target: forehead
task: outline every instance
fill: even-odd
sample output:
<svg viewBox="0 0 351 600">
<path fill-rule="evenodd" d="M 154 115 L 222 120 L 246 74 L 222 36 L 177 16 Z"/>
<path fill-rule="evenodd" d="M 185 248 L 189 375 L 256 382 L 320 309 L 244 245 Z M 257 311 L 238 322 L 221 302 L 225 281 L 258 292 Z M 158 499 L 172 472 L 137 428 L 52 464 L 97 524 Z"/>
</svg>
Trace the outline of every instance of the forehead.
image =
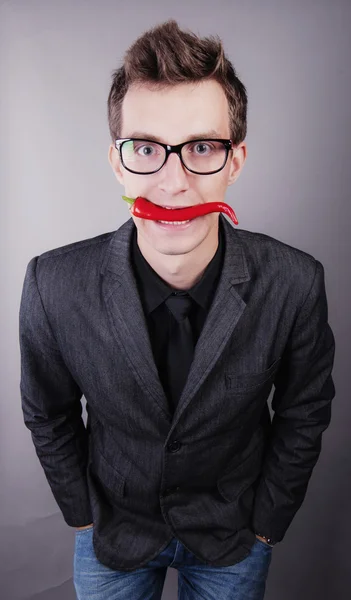
<svg viewBox="0 0 351 600">
<path fill-rule="evenodd" d="M 187 83 L 169 87 L 159 90 L 151 86 L 142 85 L 130 87 L 124 98 L 122 106 L 122 128 L 121 137 L 136 137 L 135 132 L 149 133 L 165 143 L 177 144 L 196 134 L 206 132 L 211 130 L 218 133 L 217 137 L 230 138 L 228 103 L 224 92 L 218 81 L 208 80 L 193 84 Z"/>
</svg>

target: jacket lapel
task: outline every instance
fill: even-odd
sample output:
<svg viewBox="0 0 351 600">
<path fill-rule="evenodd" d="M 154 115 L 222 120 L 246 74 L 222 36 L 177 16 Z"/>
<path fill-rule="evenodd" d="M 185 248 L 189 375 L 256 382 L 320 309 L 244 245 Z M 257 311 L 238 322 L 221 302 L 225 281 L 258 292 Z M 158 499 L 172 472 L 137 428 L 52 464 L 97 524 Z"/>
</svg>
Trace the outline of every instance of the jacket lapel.
<svg viewBox="0 0 351 600">
<path fill-rule="evenodd" d="M 172 429 L 176 424 L 180 415 L 188 405 L 219 359 L 226 344 L 230 338 L 246 306 L 245 302 L 235 289 L 235 285 L 249 280 L 250 276 L 242 245 L 239 240 L 235 230 L 231 224 L 220 213 L 219 217 L 223 223 L 225 250 L 223 268 L 211 306 L 201 334 L 196 345 L 194 357 L 185 387 L 177 405 L 172 424 Z"/>
<path fill-rule="evenodd" d="M 103 297 L 109 314 L 111 326 L 120 350 L 125 356 L 135 377 L 139 382 L 141 386 L 156 403 L 166 418 L 170 419 L 167 401 L 154 360 L 146 321 L 139 295 L 130 257 L 131 253 L 131 243 L 134 224 L 132 218 L 125 222 L 113 235 L 110 241 L 101 270 L 103 276 L 102 285 Z"/>
<path fill-rule="evenodd" d="M 101 269 L 103 285 L 102 292 L 109 315 L 111 325 L 120 350 L 124 354 L 141 386 L 155 402 L 168 421 L 172 419 L 168 406 L 168 402 L 163 389 L 154 360 L 145 317 L 139 296 L 130 256 L 131 243 L 134 224 L 131 218 L 112 235 Z M 172 429 L 178 420 L 181 413 L 188 405 L 219 358 L 245 308 L 246 304 L 237 292 L 234 286 L 250 279 L 243 248 L 234 229 L 220 213 L 223 224 L 225 251 L 223 268 L 210 310 L 195 349 L 194 359 L 189 374 L 187 382 L 177 406 L 172 422 Z"/>
</svg>

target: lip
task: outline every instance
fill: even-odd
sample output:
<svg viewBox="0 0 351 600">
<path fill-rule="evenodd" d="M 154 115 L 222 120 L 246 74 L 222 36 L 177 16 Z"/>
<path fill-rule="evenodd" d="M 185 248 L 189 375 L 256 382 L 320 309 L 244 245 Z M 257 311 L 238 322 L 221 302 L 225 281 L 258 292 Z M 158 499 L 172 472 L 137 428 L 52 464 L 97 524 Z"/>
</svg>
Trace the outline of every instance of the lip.
<svg viewBox="0 0 351 600">
<path fill-rule="evenodd" d="M 191 226 L 194 221 L 199 217 L 190 220 L 183 225 L 175 225 L 162 223 L 158 221 L 152 221 L 152 223 L 154 223 L 158 229 L 164 229 L 164 230 L 176 232 L 177 231 L 182 231 L 186 229 Z"/>
</svg>

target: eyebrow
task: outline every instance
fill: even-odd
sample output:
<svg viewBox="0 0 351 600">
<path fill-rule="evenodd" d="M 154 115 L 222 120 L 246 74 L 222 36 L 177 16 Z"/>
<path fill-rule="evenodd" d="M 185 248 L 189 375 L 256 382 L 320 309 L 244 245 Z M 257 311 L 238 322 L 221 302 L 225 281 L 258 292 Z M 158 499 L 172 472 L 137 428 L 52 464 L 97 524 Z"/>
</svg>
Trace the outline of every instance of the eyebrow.
<svg viewBox="0 0 351 600">
<path fill-rule="evenodd" d="M 223 139 L 220 133 L 215 130 L 208 130 L 210 131 L 199 133 L 193 134 L 188 136 L 186 141 L 198 140 L 196 139 L 202 140 L 208 138 L 216 138 Z M 134 131 L 128 136 L 124 136 L 127 138 L 138 138 L 151 141 L 165 143 L 167 142 L 162 142 L 162 139 L 146 132 Z"/>
</svg>

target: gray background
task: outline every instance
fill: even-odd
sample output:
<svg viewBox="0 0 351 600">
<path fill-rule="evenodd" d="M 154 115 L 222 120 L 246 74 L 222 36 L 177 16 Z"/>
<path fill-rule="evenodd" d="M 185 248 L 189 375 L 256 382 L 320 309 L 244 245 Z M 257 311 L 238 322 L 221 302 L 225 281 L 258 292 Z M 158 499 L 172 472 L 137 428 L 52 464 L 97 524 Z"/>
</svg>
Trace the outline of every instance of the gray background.
<svg viewBox="0 0 351 600">
<path fill-rule="evenodd" d="M 349 599 L 351 582 L 349 560 L 351 503 L 348 369 L 350 365 L 349 335 L 350 331 L 350 143 L 350 33 L 351 7 L 349 1 L 275 0 L 196 2 L 179 0 L 125 1 L 18 0 L 0 3 L 1 106 L 0 165 L 1 218 L 1 293 L 0 518 L 0 596 L 2 600 L 36 600 L 73 599 L 72 568 L 74 531 L 65 524 L 52 495 L 22 419 L 19 390 L 18 310 L 25 268 L 31 257 L 51 248 L 118 228 L 129 216 L 107 159 L 109 140 L 105 108 L 113 69 L 119 66 L 126 48 L 147 28 L 170 17 L 201 35 L 219 34 L 249 93 L 248 159 L 239 181 L 228 189 L 227 199 L 237 212 L 241 228 L 266 233 L 314 255 L 325 267 L 330 322 L 337 342 L 334 376 L 337 389 L 332 422 L 323 439 L 323 451 L 311 480 L 305 501 L 280 545 L 275 547 L 267 587 L 266 600 L 325 599 Z M 177 571 L 168 569 L 163 599 L 176 599 Z"/>
</svg>

